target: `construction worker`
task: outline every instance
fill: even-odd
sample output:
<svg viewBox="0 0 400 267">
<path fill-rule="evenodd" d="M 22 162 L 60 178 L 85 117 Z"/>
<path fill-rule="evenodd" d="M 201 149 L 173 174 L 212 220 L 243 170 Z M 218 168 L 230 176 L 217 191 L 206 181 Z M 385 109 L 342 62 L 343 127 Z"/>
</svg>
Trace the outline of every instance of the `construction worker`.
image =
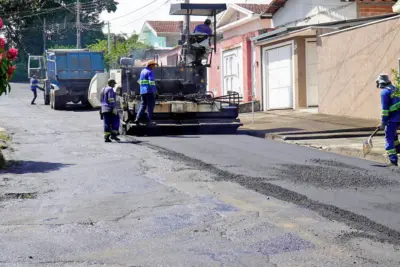
<svg viewBox="0 0 400 267">
<path fill-rule="evenodd" d="M 206 19 L 204 22 L 204 24 L 200 24 L 195 27 L 194 32 L 195 33 L 202 33 L 210 35 L 212 35 L 212 31 L 210 27 L 211 23 L 211 21 L 210 19 Z"/>
<path fill-rule="evenodd" d="M 389 79 L 388 75 L 384 74 L 380 74 L 376 82 L 377 87 L 382 89 L 381 94 L 382 116 L 382 121 L 380 127 L 381 130 L 385 130 L 385 139 L 386 143 L 385 148 L 387 152 L 390 162 L 393 165 L 398 166 L 398 158 L 397 154 L 400 153 L 400 144 L 398 139 L 397 130 L 400 125 L 400 89 L 394 86 Z"/>
<path fill-rule="evenodd" d="M 33 93 L 33 98 L 31 102 L 31 105 L 36 105 L 35 102 L 35 101 L 37 97 L 37 89 L 39 89 L 43 91 L 44 89 L 38 85 L 39 83 L 38 79 L 37 78 L 37 73 L 35 73 L 32 77 L 30 81 L 30 86 L 31 90 Z"/>
<path fill-rule="evenodd" d="M 118 132 L 116 134 L 117 136 L 121 134 L 119 133 L 120 123 L 120 116 L 117 112 L 116 118 L 114 118 L 113 129 L 114 129 Z M 118 104 L 120 103 L 118 99 L 119 94 L 120 95 L 122 89 L 119 85 L 114 91 L 115 92 L 116 106 L 115 106 L 118 110 L 119 105 Z"/>
<path fill-rule="evenodd" d="M 140 119 L 144 113 L 147 108 L 148 122 L 150 125 L 152 122 L 152 116 L 155 104 L 155 98 L 157 91 L 154 76 L 153 70 L 159 65 L 153 60 L 149 60 L 146 65 L 146 68 L 142 70 L 139 81 L 140 87 L 141 102 L 139 110 L 136 118 L 135 123 L 138 124 Z"/>
<path fill-rule="evenodd" d="M 108 80 L 108 85 L 102 90 L 100 98 L 101 100 L 101 110 L 102 118 L 104 122 L 104 136 L 105 142 L 111 142 L 111 139 L 117 141 L 121 141 L 117 136 L 119 129 L 115 127 L 120 126 L 116 122 L 118 119 L 118 114 L 116 106 L 116 95 L 114 89 L 116 82 L 113 78 Z"/>
</svg>

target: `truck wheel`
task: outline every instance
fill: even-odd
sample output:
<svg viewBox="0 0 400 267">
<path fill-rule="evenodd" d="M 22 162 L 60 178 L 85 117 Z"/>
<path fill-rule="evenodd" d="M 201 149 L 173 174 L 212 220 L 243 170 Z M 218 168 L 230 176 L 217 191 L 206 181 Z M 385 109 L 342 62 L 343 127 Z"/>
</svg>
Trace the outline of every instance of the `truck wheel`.
<svg viewBox="0 0 400 267">
<path fill-rule="evenodd" d="M 64 96 L 54 96 L 54 109 L 57 110 L 61 110 L 65 109 L 66 103 Z"/>
<path fill-rule="evenodd" d="M 80 100 L 82 104 L 86 109 L 90 104 L 87 97 L 84 96 L 80 98 Z"/>
</svg>

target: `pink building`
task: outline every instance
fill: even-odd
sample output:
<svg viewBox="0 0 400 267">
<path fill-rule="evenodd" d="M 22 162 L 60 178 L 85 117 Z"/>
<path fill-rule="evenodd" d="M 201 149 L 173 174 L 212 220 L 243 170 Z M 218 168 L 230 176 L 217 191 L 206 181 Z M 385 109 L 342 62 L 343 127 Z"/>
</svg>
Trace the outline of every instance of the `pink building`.
<svg viewBox="0 0 400 267">
<path fill-rule="evenodd" d="M 253 79 L 252 74 L 252 60 L 260 56 L 252 53 L 251 37 L 259 35 L 261 29 L 268 29 L 271 25 L 271 19 L 261 19 L 260 15 L 267 10 L 268 5 L 260 4 L 231 4 L 217 22 L 217 32 L 223 35 L 223 39 L 217 44 L 217 52 L 213 55 L 212 66 L 209 70 L 209 77 L 208 82 L 209 90 L 214 92 L 217 95 L 227 94 L 228 90 L 238 92 L 245 102 L 251 101 L 252 98 L 253 80 L 260 81 L 260 79 Z M 255 96 L 260 95 L 260 91 L 256 89 Z M 260 89 L 261 86 L 255 84 L 254 88 Z M 260 67 L 255 62 L 255 68 Z"/>
</svg>

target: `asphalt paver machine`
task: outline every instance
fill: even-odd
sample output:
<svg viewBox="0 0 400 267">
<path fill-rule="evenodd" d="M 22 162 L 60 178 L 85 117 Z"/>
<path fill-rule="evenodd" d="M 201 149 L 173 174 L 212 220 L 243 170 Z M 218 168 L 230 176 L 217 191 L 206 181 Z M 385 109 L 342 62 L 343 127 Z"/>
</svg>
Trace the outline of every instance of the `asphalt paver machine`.
<svg viewBox="0 0 400 267">
<path fill-rule="evenodd" d="M 238 93 L 234 92 L 221 96 L 215 96 L 212 91 L 207 91 L 207 69 L 211 66 L 212 54 L 216 52 L 217 47 L 216 24 L 216 18 L 217 14 L 226 10 L 226 4 L 188 4 L 171 4 L 170 15 L 186 16 L 186 28 L 178 44 L 181 48 L 180 57 L 174 66 L 160 66 L 154 70 L 157 92 L 156 103 L 152 119 L 154 124 L 147 124 L 147 114 L 140 119 L 140 123 L 134 123 L 140 104 L 140 86 L 138 82 L 143 67 L 134 66 L 134 61 L 130 58 L 121 58 L 119 69 L 110 70 L 110 77 L 120 82 L 120 111 L 122 134 L 135 135 L 171 135 L 194 134 L 231 134 L 236 133 L 238 128 L 243 125 L 238 118 L 240 97 Z M 213 19 L 213 35 L 190 33 L 190 16 L 206 16 Z"/>
</svg>

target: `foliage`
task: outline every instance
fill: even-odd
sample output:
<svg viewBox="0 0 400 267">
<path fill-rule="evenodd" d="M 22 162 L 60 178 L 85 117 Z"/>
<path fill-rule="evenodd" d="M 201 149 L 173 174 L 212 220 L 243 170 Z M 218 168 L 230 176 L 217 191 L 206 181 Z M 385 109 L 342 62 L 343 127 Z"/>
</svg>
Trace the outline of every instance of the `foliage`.
<svg viewBox="0 0 400 267">
<path fill-rule="evenodd" d="M 120 57 L 128 56 L 133 50 L 138 49 L 150 48 L 148 46 L 138 41 L 138 35 L 133 35 L 129 38 L 125 35 L 119 35 L 112 39 L 111 46 L 111 50 L 108 54 L 108 40 L 100 40 L 96 43 L 88 46 L 89 49 L 95 51 L 101 51 L 105 53 L 105 63 L 108 69 L 109 68 L 117 64 Z"/>
<path fill-rule="evenodd" d="M 73 45 L 61 45 L 55 44 L 57 45 L 54 45 L 48 48 L 51 49 L 73 49 L 77 47 Z"/>
<path fill-rule="evenodd" d="M 20 50 L 20 55 L 17 62 L 26 66 L 28 55 L 43 55 L 45 47 L 48 48 L 58 46 L 72 46 L 76 47 L 76 35 L 77 31 L 76 22 L 76 0 L 0 0 L 0 13 L 5 14 L 3 18 L 5 23 L 4 34 L 9 43 L 12 44 Z M 101 12 L 105 11 L 110 12 L 115 12 L 118 4 L 116 0 L 80 0 L 81 6 L 81 44 L 83 48 L 99 39 L 104 39 L 105 35 L 102 31 L 104 24 L 99 18 Z M 17 77 L 24 77 L 23 69 L 18 69 Z M 44 38 L 46 41 L 46 47 L 44 44 Z M 43 26 L 46 21 L 46 27 Z M 45 27 L 45 33 L 42 32 Z"/>
<path fill-rule="evenodd" d="M 13 63 L 17 57 L 18 53 L 18 50 L 14 48 L 9 48 L 7 52 L 6 49 L 6 41 L 2 38 L 0 38 L 0 96 L 3 94 L 7 94 L 7 90 L 9 93 L 11 89 L 9 82 L 11 79 L 15 71 L 17 65 L 13 64 Z M 1 18 L 0 19 L 0 29 L 4 28 L 3 27 L 3 22 Z"/>
<path fill-rule="evenodd" d="M 400 88 L 400 76 L 398 71 L 392 68 L 391 70 L 393 77 L 393 83 L 396 87 Z"/>
</svg>

